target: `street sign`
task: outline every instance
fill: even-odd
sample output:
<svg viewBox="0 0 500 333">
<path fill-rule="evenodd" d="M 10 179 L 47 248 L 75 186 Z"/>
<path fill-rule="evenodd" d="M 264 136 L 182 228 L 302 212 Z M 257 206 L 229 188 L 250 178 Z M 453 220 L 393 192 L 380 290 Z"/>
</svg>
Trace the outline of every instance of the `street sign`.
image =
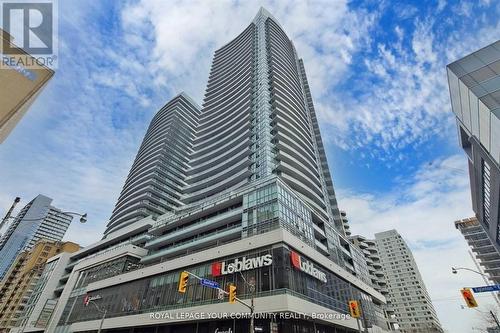
<svg viewBox="0 0 500 333">
<path fill-rule="evenodd" d="M 219 284 L 216 282 L 211 280 L 205 279 L 201 279 L 200 281 L 201 285 L 212 288 L 217 289 L 219 288 Z"/>
<path fill-rule="evenodd" d="M 477 293 L 486 292 L 500 291 L 500 285 L 496 284 L 498 285 L 491 285 L 487 286 L 475 287 L 472 288 L 473 292 Z"/>
</svg>

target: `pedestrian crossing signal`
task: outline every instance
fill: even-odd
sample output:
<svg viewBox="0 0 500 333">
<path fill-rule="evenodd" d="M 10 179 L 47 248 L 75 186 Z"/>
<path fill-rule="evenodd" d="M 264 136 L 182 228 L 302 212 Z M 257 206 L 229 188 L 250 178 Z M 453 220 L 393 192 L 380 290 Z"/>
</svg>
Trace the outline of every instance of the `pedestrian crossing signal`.
<svg viewBox="0 0 500 333">
<path fill-rule="evenodd" d="M 477 307 L 478 305 L 471 290 L 468 288 L 464 288 L 460 290 L 463 297 L 465 301 L 467 306 L 470 308 Z"/>
</svg>

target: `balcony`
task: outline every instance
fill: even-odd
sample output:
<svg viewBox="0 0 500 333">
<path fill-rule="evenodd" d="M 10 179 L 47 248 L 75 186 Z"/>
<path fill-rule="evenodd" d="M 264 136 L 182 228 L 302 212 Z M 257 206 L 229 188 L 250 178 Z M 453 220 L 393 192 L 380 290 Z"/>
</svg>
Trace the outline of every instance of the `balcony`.
<svg viewBox="0 0 500 333">
<path fill-rule="evenodd" d="M 351 274 L 356 275 L 356 272 L 353 265 L 346 261 L 343 263 L 345 263 L 345 267 Z"/>
<path fill-rule="evenodd" d="M 369 246 L 373 248 L 377 247 L 376 246 L 376 242 L 373 240 L 369 239 L 365 239 L 365 243 Z"/>
<path fill-rule="evenodd" d="M 359 242 L 358 246 L 359 246 L 360 249 L 364 250 L 368 248 L 368 245 L 363 242 Z"/>
<path fill-rule="evenodd" d="M 60 292 L 61 294 L 65 287 L 64 283 L 63 285 L 61 285 L 55 288 L 54 291 L 56 293 Z"/>
<path fill-rule="evenodd" d="M 158 251 L 150 255 L 145 256 L 141 261 L 141 263 L 146 263 L 154 261 L 159 259 L 163 257 L 169 257 L 177 255 L 183 252 L 187 253 L 205 247 L 211 243 L 223 242 L 224 241 L 235 238 L 241 235 L 242 225 L 238 225 L 232 227 L 215 232 L 202 237 L 198 237 L 188 241 L 177 244 L 172 245 L 172 246 Z"/>
<path fill-rule="evenodd" d="M 499 255 L 497 251 L 490 251 L 492 252 L 487 252 L 477 253 L 477 258 L 483 261 L 492 260 L 498 259 Z"/>
<path fill-rule="evenodd" d="M 317 224 L 313 223 L 313 227 L 315 232 L 315 236 L 319 239 L 323 240 L 327 238 L 326 237 L 325 233 L 322 228 L 320 228 Z"/>
<path fill-rule="evenodd" d="M 174 231 L 158 237 L 146 243 L 146 248 L 157 248 L 163 245 L 174 242 L 185 237 L 192 235 L 198 234 L 208 230 L 213 229 L 228 223 L 238 220 L 241 216 L 242 211 L 238 209 L 239 210 L 233 210 L 217 215 L 212 218 L 201 221 L 190 225 L 186 227 L 181 227 Z"/>
<path fill-rule="evenodd" d="M 329 255 L 328 248 L 323 244 L 317 240 L 315 240 L 315 244 L 317 249 L 322 253 L 323 253 L 323 254 L 328 256 Z"/>
</svg>

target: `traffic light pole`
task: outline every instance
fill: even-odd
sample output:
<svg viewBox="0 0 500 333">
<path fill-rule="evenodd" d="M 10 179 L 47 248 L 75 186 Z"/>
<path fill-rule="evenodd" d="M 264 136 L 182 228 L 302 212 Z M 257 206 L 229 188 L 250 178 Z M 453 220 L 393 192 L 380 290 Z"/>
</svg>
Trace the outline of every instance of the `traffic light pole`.
<svg viewBox="0 0 500 333">
<path fill-rule="evenodd" d="M 366 333 L 367 331 L 367 327 L 366 320 L 365 318 L 363 308 L 362 310 L 361 300 L 349 300 L 348 305 L 349 310 L 351 317 L 356 319 L 358 330 L 359 333 L 363 333 L 360 323 L 360 317 L 362 317 L 364 328 Z"/>
<path fill-rule="evenodd" d="M 101 333 L 103 324 L 107 314 L 107 310 L 106 308 L 103 310 L 100 308 L 94 300 L 89 300 L 87 304 L 85 306 L 89 305 L 88 304 L 88 303 L 92 303 L 101 314 L 102 312 L 103 316 L 101 318 L 100 324 L 98 329 L 97 332 L 97 333 Z"/>
<path fill-rule="evenodd" d="M 250 333 L 254 333 L 255 332 L 254 323 L 254 291 L 252 293 L 251 299 L 250 312 L 251 317 L 250 318 Z M 255 288 L 253 288 L 254 289 L 255 291 Z"/>
<path fill-rule="evenodd" d="M 360 322 L 359 318 L 356 318 L 358 330 L 359 333 L 362 333 L 361 326 L 360 327 Z"/>
<path fill-rule="evenodd" d="M 361 310 L 362 319 L 363 319 L 364 332 L 367 333 L 368 333 L 368 323 L 363 306 L 363 303 L 361 299 L 360 298 L 359 302 Z"/>
<path fill-rule="evenodd" d="M 247 307 L 250 311 L 250 333 L 254 333 L 255 332 L 254 325 L 254 299 L 255 287 L 254 285 L 252 289 L 251 300 L 251 304 L 248 304 L 237 297 L 235 297 L 235 300 L 241 304 Z M 185 271 L 186 273 L 200 281 L 204 279 L 188 271 Z M 216 289 L 221 293 L 227 295 L 230 293 L 219 287 L 217 288 L 210 288 L 212 289 Z"/>
<path fill-rule="evenodd" d="M 251 296 L 250 315 L 250 333 L 254 333 L 255 331 L 254 318 L 254 307 L 255 309 L 254 302 L 256 288 L 255 287 L 255 283 L 253 284 L 249 283 L 241 272 L 240 270 L 241 279 L 242 278 L 246 285 L 250 287 Z"/>
<path fill-rule="evenodd" d="M 107 311 L 107 309 L 105 309 L 103 313 L 103 316 L 102 316 L 99 328 L 97 332 L 100 333 L 102 330 L 103 323 L 106 317 Z"/>
</svg>

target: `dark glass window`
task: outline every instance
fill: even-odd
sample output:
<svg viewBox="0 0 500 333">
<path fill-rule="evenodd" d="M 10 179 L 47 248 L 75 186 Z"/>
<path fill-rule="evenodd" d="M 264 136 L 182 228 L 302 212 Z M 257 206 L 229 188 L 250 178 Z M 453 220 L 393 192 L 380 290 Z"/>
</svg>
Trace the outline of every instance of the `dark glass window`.
<svg viewBox="0 0 500 333">
<path fill-rule="evenodd" d="M 251 291 L 245 281 L 256 284 L 256 296 L 267 296 L 271 291 L 273 294 L 288 293 L 341 313 L 347 313 L 347 304 L 349 299 L 360 299 L 363 303 L 363 309 L 370 323 L 375 319 L 371 298 L 349 283 L 315 263 L 316 268 L 326 273 L 328 282 L 325 283 L 301 271 L 294 269 L 290 262 L 290 250 L 284 246 L 249 251 L 218 260 L 219 261 L 228 261 L 245 256 L 250 258 L 272 253 L 273 259 L 272 265 L 239 273 L 223 275 L 216 278 L 211 277 L 211 263 L 207 263 L 184 268 L 197 275 L 217 281 L 221 287 L 226 288 L 231 282 L 237 286 L 237 295 L 243 298 L 248 297 Z M 89 295 L 96 297 L 95 303 L 102 309 L 107 309 L 107 317 L 123 316 L 147 312 L 166 310 L 203 304 L 222 302 L 217 299 L 217 290 L 202 287 L 196 279 L 190 277 L 187 292 L 183 294 L 178 293 L 177 287 L 180 270 L 160 274 L 91 292 Z M 74 297 L 69 299 L 62 318 L 71 312 L 68 323 L 101 318 L 102 314 L 91 304 L 85 307 L 82 300 L 85 295 L 80 295 L 75 301 Z"/>
</svg>

